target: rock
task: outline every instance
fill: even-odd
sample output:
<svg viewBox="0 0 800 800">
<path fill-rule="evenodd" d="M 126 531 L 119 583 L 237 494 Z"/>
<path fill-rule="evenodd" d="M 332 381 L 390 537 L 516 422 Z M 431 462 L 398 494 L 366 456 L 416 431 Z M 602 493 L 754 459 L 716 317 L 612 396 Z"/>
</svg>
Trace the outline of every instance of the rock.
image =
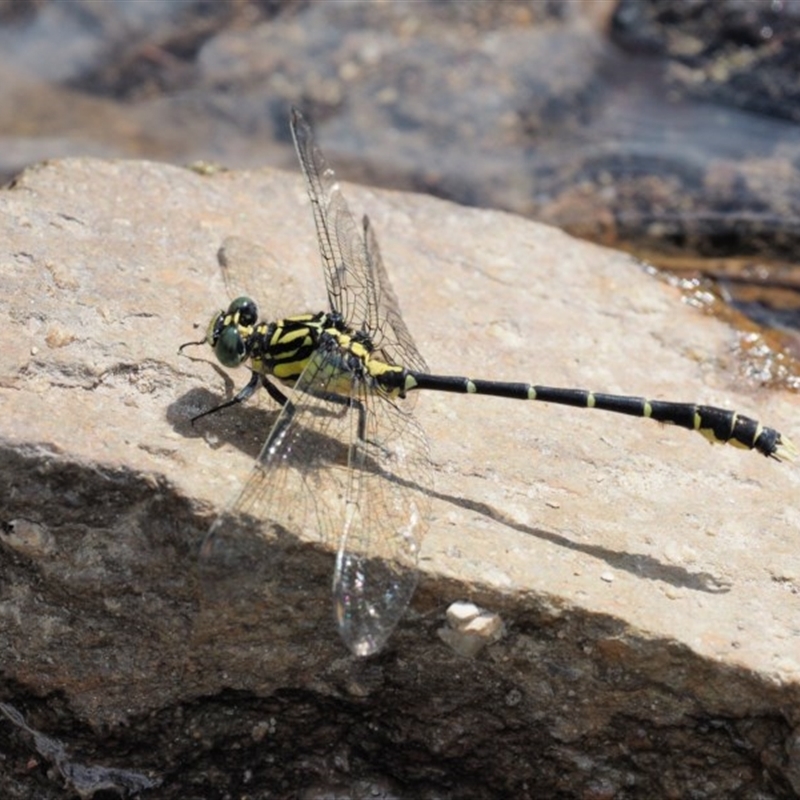
<svg viewBox="0 0 800 800">
<path fill-rule="evenodd" d="M 310 796 L 343 782 L 415 798 L 577 795 L 681 796 L 701 781 L 708 798 L 755 792 L 783 798 L 794 779 L 800 655 L 797 636 L 798 469 L 644 420 L 540 404 L 451 395 L 420 396 L 415 410 L 432 444 L 432 520 L 420 559 L 421 583 L 410 610 L 381 655 L 364 661 L 350 657 L 336 634 L 329 605 L 333 552 L 293 537 L 248 543 L 247 561 L 220 575 L 199 568 L 198 548 L 211 522 L 242 485 L 275 414 L 267 395 L 191 426 L 189 419 L 247 381 L 246 374 L 224 374 L 207 348 L 176 352 L 182 342 L 201 339 L 212 313 L 228 302 L 217 259 L 249 262 L 252 289 L 266 318 L 326 307 L 309 205 L 298 176 L 274 171 L 197 173 L 156 163 L 57 160 L 26 171 L 0 195 L 2 342 L 0 348 L 0 679 L 3 697 L 26 721 L 26 729 L 0 721 L 7 797 L 61 797 L 25 731 L 54 737 L 77 764 L 100 765 L 162 781 L 158 798 L 209 795 Z M 407 322 L 433 371 L 730 405 L 798 439 L 796 396 L 758 387 L 738 355 L 735 330 L 683 302 L 678 290 L 654 279 L 631 259 L 510 215 L 459 207 L 435 199 L 345 187 L 354 213 L 369 212 Z M 465 598 L 502 617 L 506 635 L 472 659 L 458 656 L 437 637 L 448 603 Z"/>
</svg>

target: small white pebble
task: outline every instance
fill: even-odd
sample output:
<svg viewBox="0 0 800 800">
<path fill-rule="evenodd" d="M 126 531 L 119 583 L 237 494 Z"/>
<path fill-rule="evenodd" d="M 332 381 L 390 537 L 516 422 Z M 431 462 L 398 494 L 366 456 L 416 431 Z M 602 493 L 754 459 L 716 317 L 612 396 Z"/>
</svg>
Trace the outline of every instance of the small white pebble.
<svg viewBox="0 0 800 800">
<path fill-rule="evenodd" d="M 474 619 L 480 614 L 480 609 L 473 603 L 462 601 L 451 603 L 446 612 L 447 623 L 453 628 L 461 628 Z"/>
<path fill-rule="evenodd" d="M 505 631 L 503 621 L 499 614 L 483 610 L 471 603 L 465 602 L 452 603 L 446 612 L 448 627 L 439 629 L 438 634 L 442 640 L 456 652 L 465 657 L 473 657 L 485 647 L 499 640 L 503 636 Z"/>
<path fill-rule="evenodd" d="M 462 627 L 461 631 L 465 633 L 477 635 L 487 639 L 496 636 L 498 632 L 502 629 L 503 623 L 499 614 L 488 612 L 483 612 Z"/>
</svg>

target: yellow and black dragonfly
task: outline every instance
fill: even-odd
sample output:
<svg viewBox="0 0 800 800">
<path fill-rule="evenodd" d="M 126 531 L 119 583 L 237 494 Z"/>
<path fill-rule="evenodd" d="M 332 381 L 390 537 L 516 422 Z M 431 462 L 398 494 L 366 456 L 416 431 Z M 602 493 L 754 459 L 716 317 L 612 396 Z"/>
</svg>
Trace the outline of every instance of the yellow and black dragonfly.
<svg viewBox="0 0 800 800">
<path fill-rule="evenodd" d="M 246 400 L 262 385 L 281 408 L 252 472 L 238 498 L 213 525 L 202 548 L 206 556 L 221 545 L 237 518 L 248 517 L 275 531 L 300 532 L 336 545 L 337 555 L 332 587 L 335 616 L 342 638 L 353 653 L 362 657 L 381 650 L 409 603 L 416 585 L 418 554 L 427 525 L 430 472 L 428 440 L 412 413 L 412 400 L 419 389 L 547 402 L 648 418 L 699 432 L 711 442 L 730 443 L 782 461 L 796 457 L 795 447 L 777 431 L 750 418 L 722 408 L 535 385 L 431 374 L 403 321 L 368 217 L 359 226 L 349 209 L 334 174 L 315 143 L 312 130 L 299 111 L 291 111 L 291 130 L 312 205 L 330 309 L 261 322 L 255 302 L 242 296 L 214 315 L 203 342 L 211 346 L 223 367 L 249 366 L 250 382 L 230 400 L 199 415 L 196 419 Z"/>
</svg>

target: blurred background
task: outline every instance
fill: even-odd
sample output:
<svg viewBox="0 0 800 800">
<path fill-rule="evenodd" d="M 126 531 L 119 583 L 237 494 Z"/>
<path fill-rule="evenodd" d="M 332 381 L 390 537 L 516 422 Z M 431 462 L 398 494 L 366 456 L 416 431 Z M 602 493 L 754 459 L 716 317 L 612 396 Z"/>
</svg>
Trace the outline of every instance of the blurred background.
<svg viewBox="0 0 800 800">
<path fill-rule="evenodd" d="M 741 341 L 771 354 L 761 365 L 761 380 L 797 386 L 800 202 L 800 0 L 316 0 L 0 0 L 0 174 L 6 181 L 25 166 L 47 158 L 78 155 L 153 159 L 185 164 L 202 161 L 234 168 L 274 165 L 296 170 L 288 126 L 288 108 L 296 104 L 310 115 L 325 153 L 342 178 L 386 187 L 425 192 L 471 205 L 505 209 L 554 224 L 580 236 L 629 251 L 668 271 L 693 300 L 750 332 Z"/>
</svg>

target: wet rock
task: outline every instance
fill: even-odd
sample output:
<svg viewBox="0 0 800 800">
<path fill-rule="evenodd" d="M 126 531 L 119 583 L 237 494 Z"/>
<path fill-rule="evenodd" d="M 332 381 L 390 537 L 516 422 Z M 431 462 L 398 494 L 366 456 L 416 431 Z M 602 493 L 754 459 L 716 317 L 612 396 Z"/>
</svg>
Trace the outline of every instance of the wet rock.
<svg viewBox="0 0 800 800">
<path fill-rule="evenodd" d="M 656 257 L 673 269 L 692 267 L 720 277 L 721 267 L 704 259 L 744 259 L 725 291 L 745 280 L 757 285 L 770 282 L 754 272 L 776 275 L 780 259 L 796 292 L 793 266 L 798 246 L 800 136 L 797 130 L 796 3 L 736 2 L 539 2 L 492 3 L 386 2 L 376 4 L 283 2 L 100 4 L 84 0 L 61 4 L 44 0 L 22 14 L 6 13 L 0 32 L 3 78 L 0 88 L 0 174 L 8 176 L 38 159 L 76 155 L 148 157 L 184 164 L 200 160 L 241 167 L 294 165 L 284 121 L 290 104 L 302 105 L 319 125 L 344 177 L 387 187 L 422 191 L 480 207 L 502 208 L 546 221 L 591 239 Z M 787 306 L 763 292 L 758 306 Z M 790 324 L 797 328 L 796 299 L 792 293 Z"/>
<path fill-rule="evenodd" d="M 800 5 L 792 1 L 739 3 L 735 0 L 681 4 L 665 0 L 621 0 L 612 16 L 611 29 L 613 38 L 627 48 L 655 52 L 667 56 L 667 82 L 672 93 L 794 121 L 800 121 L 800 33 L 797 26 Z"/>
</svg>

